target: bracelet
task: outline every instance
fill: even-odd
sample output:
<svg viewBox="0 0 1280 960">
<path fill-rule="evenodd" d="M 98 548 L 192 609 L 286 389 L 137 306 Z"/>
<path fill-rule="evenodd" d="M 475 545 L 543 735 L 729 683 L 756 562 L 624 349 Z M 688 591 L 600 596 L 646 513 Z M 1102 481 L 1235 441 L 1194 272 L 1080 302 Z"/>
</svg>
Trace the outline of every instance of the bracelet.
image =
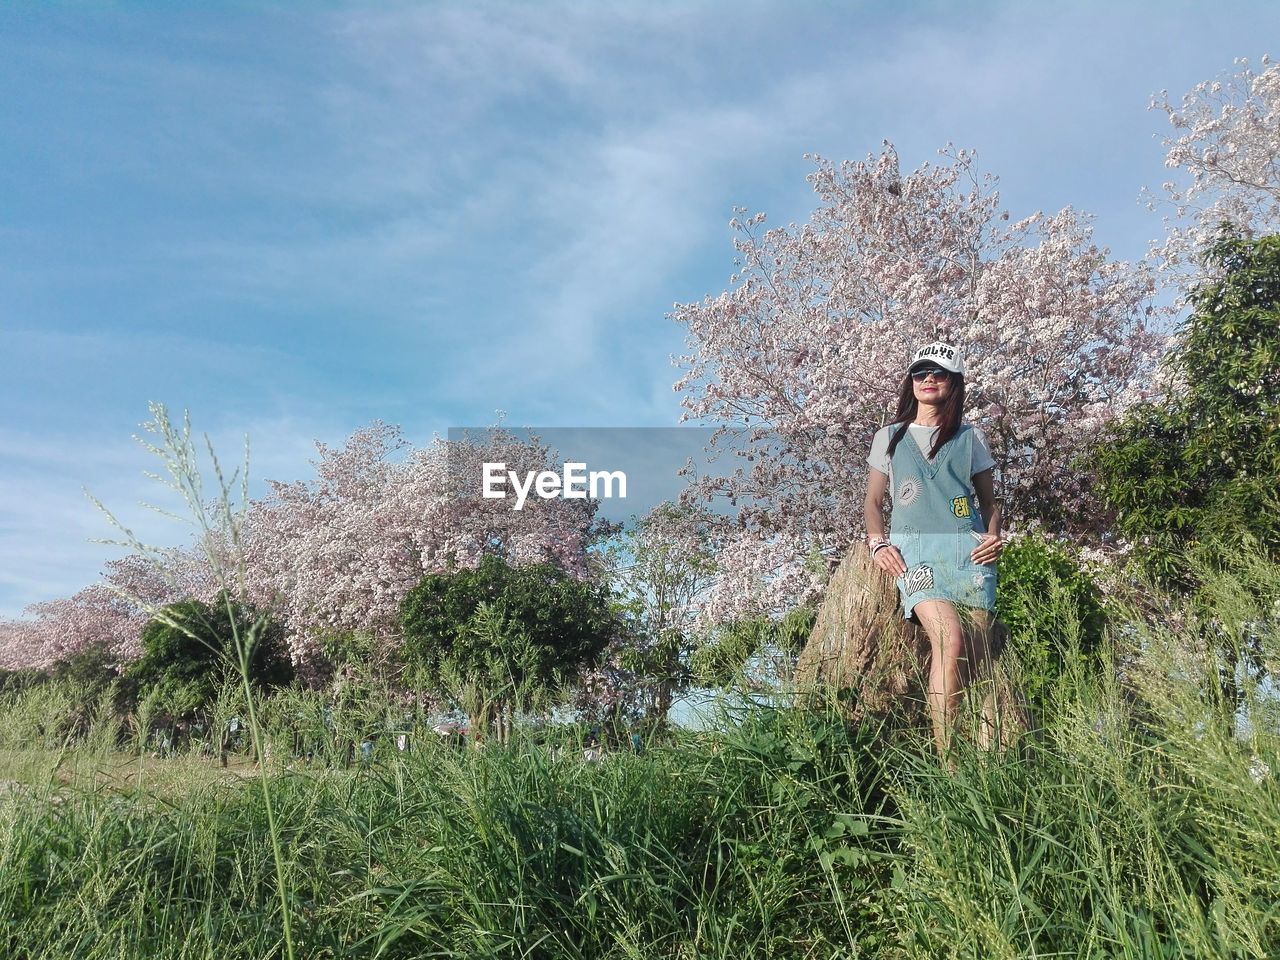
<svg viewBox="0 0 1280 960">
<path fill-rule="evenodd" d="M 888 540 L 881 538 L 876 538 L 868 541 L 872 556 L 873 556 L 877 553 L 879 549 L 890 546 L 892 545 Z"/>
</svg>

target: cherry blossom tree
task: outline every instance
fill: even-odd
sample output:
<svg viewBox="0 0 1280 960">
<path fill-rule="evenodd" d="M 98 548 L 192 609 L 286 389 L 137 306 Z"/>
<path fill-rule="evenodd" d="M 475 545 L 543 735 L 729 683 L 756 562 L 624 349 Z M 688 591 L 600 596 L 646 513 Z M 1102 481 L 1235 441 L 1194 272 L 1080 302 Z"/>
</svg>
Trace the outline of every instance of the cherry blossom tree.
<svg viewBox="0 0 1280 960">
<path fill-rule="evenodd" d="M 819 205 L 806 224 L 764 230 L 764 214 L 733 218 L 738 255 L 729 290 L 700 302 L 677 304 L 671 318 L 686 327 L 689 354 L 675 359 L 687 369 L 674 388 L 684 393 L 682 420 L 719 422 L 713 446 L 731 434 L 746 463 L 726 479 L 700 478 L 685 492 L 686 503 L 724 497 L 739 505 L 739 531 L 719 557 L 723 576 L 703 615 L 712 619 L 781 611 L 792 604 L 817 600 L 823 577 L 808 560 L 816 548 L 845 548 L 861 534 L 865 460 L 874 431 L 892 415 L 902 374 L 916 347 L 938 338 L 966 350 L 967 419 L 984 427 L 1002 473 L 1006 516 L 1080 534 L 1096 533 L 1098 522 L 1079 458 L 1103 425 L 1144 394 L 1164 340 L 1155 327 L 1154 280 L 1149 266 L 1118 261 L 1093 241 L 1091 218 L 1068 207 L 1055 214 L 1034 213 L 1016 220 L 1001 207 L 994 176 L 977 174 L 973 153 L 947 147 L 940 165 L 925 164 L 904 176 L 894 146 L 886 142 L 880 155 L 838 165 L 817 157 L 810 177 Z"/>
<path fill-rule="evenodd" d="M 135 554 L 106 562 L 101 579 L 69 597 L 32 604 L 24 612 L 27 619 L 6 621 L 0 629 L 0 669 L 44 670 L 58 662 L 63 662 L 92 647 L 100 647 L 120 665 L 139 656 L 141 631 L 149 619 L 148 606 L 158 607 L 188 597 L 208 599 L 208 580 L 195 557 L 184 551 L 168 551 L 168 565 L 162 566 L 150 558 Z"/>
<path fill-rule="evenodd" d="M 299 667 L 315 666 L 322 638 L 337 633 L 362 633 L 385 655 L 400 639 L 397 622 L 400 600 L 429 573 L 477 565 L 485 553 L 499 553 L 514 565 L 546 561 L 580 579 L 599 575 L 598 563 L 587 550 L 598 539 L 616 531 L 616 526 L 596 519 L 597 502 L 586 499 L 531 499 L 517 512 L 512 500 L 482 498 L 484 462 L 502 463 L 523 477 L 528 471 L 559 470 L 546 447 L 495 428 L 478 440 L 436 440 L 430 448 L 414 451 L 397 427 L 377 422 L 356 432 L 338 449 L 319 444 L 315 480 L 270 484 L 271 495 L 234 509 L 237 515 L 199 526 L 192 546 L 175 550 L 139 546 L 136 553 L 107 564 L 103 579 L 72 596 L 32 606 L 27 619 L 0 624 L 0 669 L 41 669 L 100 643 L 123 663 L 139 656 L 141 629 L 157 610 L 179 600 L 196 599 L 209 604 L 223 587 L 284 622 L 292 658 Z M 188 501 L 199 507 L 199 484 L 190 485 Z M 176 473 L 189 475 L 191 464 L 174 464 Z M 179 430 L 172 447 L 185 449 Z M 172 426 L 159 410 L 157 424 Z"/>
<path fill-rule="evenodd" d="M 32 658 L 33 647 L 30 642 L 30 623 L 6 618 L 0 621 L 0 674 L 33 669 Z"/>
<path fill-rule="evenodd" d="M 1197 255 L 1215 240 L 1223 223 L 1229 224 L 1234 233 L 1249 238 L 1280 232 L 1280 64 L 1263 55 L 1258 70 L 1252 69 L 1247 58 L 1236 58 L 1237 72 L 1197 84 L 1174 106 L 1164 89 L 1152 100 L 1150 109 L 1164 112 L 1177 134 L 1162 139 L 1167 152 L 1164 166 L 1178 173 L 1161 185 L 1162 196 L 1144 190 L 1150 209 L 1166 208 L 1167 236 L 1155 245 L 1156 257 L 1176 276 L 1194 278 L 1206 273 Z"/>
<path fill-rule="evenodd" d="M 246 524 L 245 546 L 250 598 L 284 619 L 294 663 L 315 661 L 325 636 L 356 631 L 370 636 L 385 654 L 399 641 L 398 612 L 402 598 L 428 574 L 477 565 L 485 553 L 497 552 L 514 565 L 546 561 L 579 579 L 592 575 L 588 547 L 612 528 L 595 520 L 596 502 L 586 499 L 529 500 L 521 510 L 514 510 L 510 499 L 483 499 L 483 463 L 503 463 L 515 473 L 556 469 L 545 446 L 519 440 L 507 431 L 493 428 L 479 440 L 437 440 L 427 449 L 412 450 L 398 427 L 377 422 L 356 432 L 340 449 L 319 444 L 314 482 L 273 483 L 271 496 L 252 504 Z"/>
</svg>

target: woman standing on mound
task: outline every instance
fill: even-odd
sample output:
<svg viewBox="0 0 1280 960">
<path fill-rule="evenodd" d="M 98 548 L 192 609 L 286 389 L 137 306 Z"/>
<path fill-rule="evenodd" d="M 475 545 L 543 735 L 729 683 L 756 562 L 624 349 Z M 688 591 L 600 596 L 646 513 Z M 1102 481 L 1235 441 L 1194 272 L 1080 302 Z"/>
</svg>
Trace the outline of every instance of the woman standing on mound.
<svg viewBox="0 0 1280 960">
<path fill-rule="evenodd" d="M 991 664 L 990 631 L 996 596 L 996 561 L 1003 548 L 1000 507 L 994 498 L 993 458 L 982 431 L 961 421 L 965 394 L 963 357 L 954 346 L 935 342 L 918 350 L 903 379 L 894 422 L 876 432 L 868 460 L 870 471 L 864 510 L 868 542 L 876 566 L 896 577 L 905 618 L 922 626 L 932 646 L 927 701 L 939 752 L 945 756 L 949 747 L 952 722 L 965 687 L 976 677 L 987 675 Z M 994 700 L 989 696 L 984 704 L 983 741 L 988 740 L 994 723 Z M 882 506 L 887 490 L 892 502 L 892 533 L 885 539 Z"/>
</svg>

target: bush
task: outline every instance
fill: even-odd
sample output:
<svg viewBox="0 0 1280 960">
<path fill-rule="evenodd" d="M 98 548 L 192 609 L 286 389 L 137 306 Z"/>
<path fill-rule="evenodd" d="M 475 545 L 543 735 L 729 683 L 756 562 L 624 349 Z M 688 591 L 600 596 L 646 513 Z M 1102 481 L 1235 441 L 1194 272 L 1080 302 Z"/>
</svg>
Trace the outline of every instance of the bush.
<svg viewBox="0 0 1280 960">
<path fill-rule="evenodd" d="M 81 691 L 86 701 L 96 701 L 109 693 L 119 709 L 128 698 L 130 686 L 121 676 L 117 657 L 103 643 L 95 643 L 80 650 L 64 660 L 59 661 L 43 670 L 27 669 L 15 671 L 0 670 L 0 693 L 15 693 L 57 681 L 66 681 Z"/>
<path fill-rule="evenodd" d="M 782 674 L 788 673 L 811 635 L 817 616 L 817 607 L 802 605 L 793 608 L 779 618 L 760 615 L 721 624 L 692 654 L 691 667 L 695 675 L 704 683 L 715 686 L 727 686 L 744 679 L 750 674 L 763 672 L 765 680 L 771 672 Z"/>
<path fill-rule="evenodd" d="M 552 687 L 568 673 L 595 661 L 617 629 L 605 589 L 593 583 L 573 579 L 548 562 L 514 568 L 492 553 L 476 568 L 426 576 L 405 598 L 400 608 L 404 640 L 401 653 L 407 672 L 420 683 L 436 689 L 447 687 L 455 676 L 477 678 L 489 684 L 523 689 Z"/>
<path fill-rule="evenodd" d="M 1139 404 L 1113 426 L 1094 456 L 1099 492 L 1116 515 L 1116 531 L 1135 544 L 1134 562 L 1161 585 L 1190 593 L 1198 587 L 1191 555 L 1198 553 L 1218 569 L 1229 569 L 1247 541 L 1273 560 L 1280 557 L 1280 503 L 1275 490 L 1280 463 L 1280 235 L 1251 240 L 1224 234 L 1205 254 L 1206 262 L 1223 270 L 1222 278 L 1202 284 L 1193 296 L 1194 310 L 1180 329 L 1165 364 L 1185 386 L 1163 402 Z"/>
<path fill-rule="evenodd" d="M 142 633 L 143 655 L 126 669 L 125 678 L 136 686 L 138 698 L 151 697 L 165 705 L 165 711 L 175 720 L 188 720 L 211 704 L 223 684 L 237 677 L 241 666 L 235 637 L 250 646 L 248 660 L 250 682 L 265 687 L 285 685 L 294 677 L 280 625 L 259 615 L 252 607 L 228 599 L 224 591 L 212 605 L 191 598 L 165 607 L 163 614 L 149 621 Z"/>
<path fill-rule="evenodd" d="M 1026 669 L 1027 695 L 1034 698 L 1045 692 L 1062 673 L 1069 655 L 1088 657 L 1096 653 L 1103 638 L 1105 617 L 1099 592 L 1088 575 L 1062 546 L 1037 532 L 1012 540 L 1000 557 L 996 612 L 1008 630 L 1010 644 L 1018 651 Z"/>
</svg>

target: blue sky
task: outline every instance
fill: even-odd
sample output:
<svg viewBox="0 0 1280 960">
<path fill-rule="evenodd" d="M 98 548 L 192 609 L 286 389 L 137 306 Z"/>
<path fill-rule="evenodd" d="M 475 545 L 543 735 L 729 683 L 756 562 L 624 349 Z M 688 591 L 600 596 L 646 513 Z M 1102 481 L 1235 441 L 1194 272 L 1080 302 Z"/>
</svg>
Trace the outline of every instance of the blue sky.
<svg viewBox="0 0 1280 960">
<path fill-rule="evenodd" d="M 492 424 L 499 409 L 516 426 L 672 426 L 680 415 L 671 355 L 684 352 L 681 330 L 665 316 L 673 304 L 724 290 L 734 258 L 727 222 L 736 204 L 769 213 L 772 224 L 805 220 L 812 207 L 804 152 L 859 159 L 892 139 L 907 169 L 932 160 L 947 141 L 975 150 L 1015 215 L 1071 205 L 1096 215 L 1096 237 L 1119 257 L 1139 258 L 1162 226 L 1136 199 L 1141 186 L 1161 183 L 1165 120 L 1146 106 L 1162 87 L 1177 96 L 1246 55 L 1255 64 L 1280 29 L 1276 4 L 1003 4 L 635 3 L 7 4 L 0 8 L 0 609 L 3 617 L 90 583 L 114 549 L 89 542 L 112 531 L 83 495 L 87 487 L 151 541 L 180 542 L 183 532 L 137 505 L 155 496 L 148 457 L 132 440 L 154 399 L 182 411 L 228 455 L 248 432 L 255 478 L 304 479 L 317 438 L 333 445 L 376 417 L 399 425 L 420 446 L 452 426 Z"/>
</svg>

